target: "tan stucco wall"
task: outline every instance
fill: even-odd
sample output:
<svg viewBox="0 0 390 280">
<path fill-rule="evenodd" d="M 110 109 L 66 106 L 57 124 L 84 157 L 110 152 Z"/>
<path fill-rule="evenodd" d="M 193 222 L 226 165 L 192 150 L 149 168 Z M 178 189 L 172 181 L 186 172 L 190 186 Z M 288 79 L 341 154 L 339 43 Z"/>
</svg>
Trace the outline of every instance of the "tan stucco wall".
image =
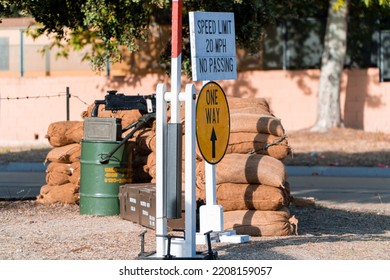
<svg viewBox="0 0 390 280">
<path fill-rule="evenodd" d="M 167 83 L 169 88 L 169 77 L 165 75 L 152 74 L 145 77 L 133 76 L 110 78 L 103 76 L 88 76 L 48 77 L 0 78 L 0 141 L 24 141 L 47 142 L 44 137 L 51 122 L 66 120 L 66 87 L 70 87 L 70 120 L 81 120 L 81 114 L 88 106 L 83 103 L 91 104 L 97 99 L 102 99 L 108 90 L 115 89 L 126 94 L 147 94 L 154 93 L 158 83 Z M 268 100 L 274 114 L 281 119 L 287 132 L 307 128 L 314 124 L 316 116 L 319 70 L 295 71 L 259 71 L 239 73 L 237 81 L 219 81 L 228 96 L 255 97 L 262 97 Z M 346 126 L 371 131 L 379 131 L 390 133 L 390 123 L 388 119 L 390 112 L 390 83 L 379 83 L 378 68 L 360 70 L 349 70 L 344 72 L 343 77 L 341 100 L 341 107 Z M 200 90 L 201 84 L 196 82 L 197 90 Z M 187 81 L 183 78 L 183 91 Z M 8 99 L 20 97 L 20 99 Z"/>
</svg>

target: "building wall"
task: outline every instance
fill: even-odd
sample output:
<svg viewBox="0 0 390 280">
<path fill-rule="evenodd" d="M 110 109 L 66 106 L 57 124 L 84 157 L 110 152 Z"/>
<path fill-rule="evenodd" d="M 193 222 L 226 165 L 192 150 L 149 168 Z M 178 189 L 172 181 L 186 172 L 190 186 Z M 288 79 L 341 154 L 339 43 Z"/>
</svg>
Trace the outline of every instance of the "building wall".
<svg viewBox="0 0 390 280">
<path fill-rule="evenodd" d="M 49 123 L 66 120 L 66 88 L 69 87 L 71 96 L 70 101 L 70 120 L 82 120 L 81 115 L 95 99 L 103 99 L 107 90 L 115 89 L 128 95 L 133 94 L 149 94 L 154 93 L 158 83 L 167 83 L 169 88 L 169 77 L 162 74 L 151 74 L 144 76 L 132 75 L 124 77 L 88 76 L 44 77 L 18 77 L 0 78 L 0 142 L 18 141 L 47 142 L 45 137 Z M 319 70 L 291 71 L 277 70 L 273 71 L 256 71 L 240 72 L 236 81 L 219 81 L 228 96 L 238 96 L 243 98 L 260 97 L 267 99 L 274 114 L 280 118 L 287 132 L 308 128 L 315 123 L 316 117 Z M 346 126 L 372 132 L 377 131 L 390 133 L 390 123 L 388 119 L 390 112 L 390 83 L 379 83 L 378 68 L 359 70 L 348 70 L 343 73 L 343 77 L 341 97 L 341 107 Z M 188 81 L 183 77 L 182 90 Z M 201 89 L 201 83 L 196 83 L 197 91 Z"/>
<path fill-rule="evenodd" d="M 52 41 L 48 36 L 41 36 L 35 39 L 28 35 L 34 28 L 33 19 L 25 18 L 16 18 L 12 19 L 2 19 L 0 26 L 0 77 L 35 77 L 50 76 L 54 77 L 69 76 L 94 76 L 95 72 L 91 70 L 91 63 L 87 60 L 83 60 L 84 57 L 90 50 L 89 46 L 77 51 L 70 50 L 66 57 L 58 55 L 63 51 L 56 46 L 49 47 Z M 164 71 L 159 60 L 160 53 L 168 43 L 170 36 L 170 26 L 151 26 L 149 37 L 146 41 L 139 40 L 139 52 L 131 52 L 123 49 L 122 60 L 123 61 L 108 65 L 102 70 L 102 74 L 106 74 L 109 69 L 111 76 L 123 76 L 136 73 L 140 74 L 160 72 Z"/>
</svg>

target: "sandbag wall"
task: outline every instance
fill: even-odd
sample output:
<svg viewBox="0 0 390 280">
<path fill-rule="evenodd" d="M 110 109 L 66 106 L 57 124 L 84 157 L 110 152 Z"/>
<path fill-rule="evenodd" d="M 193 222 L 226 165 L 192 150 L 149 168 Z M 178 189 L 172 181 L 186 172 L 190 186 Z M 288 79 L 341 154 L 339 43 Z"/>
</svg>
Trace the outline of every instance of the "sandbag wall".
<svg viewBox="0 0 390 280">
<path fill-rule="evenodd" d="M 46 137 L 53 148 L 49 152 L 46 157 L 45 162 L 47 164 L 46 173 L 46 185 L 41 187 L 40 193 L 37 197 L 37 201 L 44 204 L 57 203 L 64 203 L 73 204 L 79 201 L 80 168 L 81 142 L 83 134 L 83 122 L 79 121 L 64 121 L 62 122 L 55 122 L 49 125 Z"/>
<path fill-rule="evenodd" d="M 288 208 L 291 196 L 286 170 L 283 161 L 290 153 L 290 149 L 285 132 L 280 120 L 273 115 L 266 100 L 261 98 L 228 98 L 230 111 L 231 127 L 229 142 L 225 157 L 216 165 L 216 192 L 217 204 L 224 207 L 224 224 L 225 230 L 234 229 L 239 234 L 247 234 L 253 236 L 280 236 L 293 234 L 297 220 L 290 215 Z M 201 198 L 205 199 L 204 162 L 197 164 L 197 192 Z"/>
<path fill-rule="evenodd" d="M 225 157 L 216 166 L 217 194 L 217 203 L 224 207 L 224 214 L 225 230 L 234 229 L 239 234 L 248 234 L 252 236 L 277 236 L 293 234 L 297 221 L 289 212 L 288 208 L 290 201 L 290 187 L 287 180 L 287 174 L 283 161 L 290 153 L 290 149 L 285 132 L 280 120 L 273 115 L 266 100 L 261 98 L 238 98 L 228 97 L 231 121 L 230 125 L 231 131 Z M 47 137 L 50 143 L 54 148 L 48 155 L 47 159 L 50 163 L 47 169 L 47 184 L 41 188 L 41 192 L 37 199 L 43 203 L 61 202 L 66 203 L 77 203 L 79 195 L 80 167 L 80 145 L 83 131 L 82 122 L 61 122 L 51 124 L 48 130 Z M 143 183 L 156 182 L 156 139 L 155 122 L 151 125 L 138 131 L 130 141 L 134 141 L 134 159 L 132 165 L 134 172 L 133 183 Z M 122 119 L 122 127 L 126 127 L 141 117 L 140 111 L 134 110 L 113 112 L 104 110 L 104 104 L 99 107 L 98 117 L 116 117 Z M 196 164 L 196 194 L 197 200 L 205 201 L 205 175 L 204 168 L 205 164 L 197 149 Z M 94 103 L 86 111 L 82 113 L 82 117 L 90 117 Z M 184 108 L 180 108 L 184 135 Z M 76 137 L 70 136 L 74 131 L 78 132 Z M 61 180 L 57 174 L 62 175 Z"/>
<path fill-rule="evenodd" d="M 262 98 L 230 98 L 228 100 L 231 122 L 231 132 L 225 157 L 216 166 L 216 178 L 217 182 L 216 191 L 217 203 L 223 206 L 224 210 L 225 229 L 234 229 L 240 234 L 248 234 L 252 236 L 280 236 L 293 234 L 296 228 L 297 221 L 289 212 L 288 208 L 291 196 L 286 170 L 283 161 L 291 152 L 284 129 L 280 120 L 273 115 L 266 100 Z M 156 178 L 156 137 L 154 129 L 148 129 L 138 134 L 136 139 L 137 155 L 140 164 L 135 169 L 147 180 L 149 175 L 153 183 Z M 205 202 L 205 164 L 197 148 L 196 163 L 196 199 Z M 184 116 L 183 107 L 180 116 Z"/>
<path fill-rule="evenodd" d="M 46 137 L 49 143 L 53 147 L 49 152 L 45 160 L 45 164 L 47 164 L 46 173 L 46 185 L 41 187 L 40 193 L 37 197 L 37 201 L 44 204 L 57 203 L 66 203 L 73 204 L 78 203 L 79 199 L 81 142 L 83 138 L 84 126 L 83 128 L 84 121 L 61 121 L 54 122 L 49 125 Z M 138 140 L 140 146 L 135 148 L 136 153 L 136 157 L 132 163 L 137 169 L 133 182 L 150 182 L 152 178 L 147 171 L 150 171 L 147 167 L 147 159 L 150 152 L 150 147 L 141 145 L 146 145 L 145 141 Z M 136 121 L 142 116 L 138 110 L 134 110 L 113 112 L 105 110 L 104 105 L 99 105 L 98 117 L 112 117 L 121 118 L 123 128 Z M 141 139 L 145 139 L 146 135 L 152 134 L 155 129 L 147 127 L 135 134 Z M 81 114 L 82 118 L 91 117 L 93 109 L 95 105 L 91 104 L 86 111 Z M 135 141 L 134 138 L 130 141 Z"/>
<path fill-rule="evenodd" d="M 141 183 L 148 183 L 150 182 L 155 183 L 156 173 L 156 140 L 155 125 L 151 128 L 145 128 L 138 132 L 135 136 L 135 149 L 134 153 L 135 157 L 133 165 L 134 175 L 134 182 Z"/>
</svg>

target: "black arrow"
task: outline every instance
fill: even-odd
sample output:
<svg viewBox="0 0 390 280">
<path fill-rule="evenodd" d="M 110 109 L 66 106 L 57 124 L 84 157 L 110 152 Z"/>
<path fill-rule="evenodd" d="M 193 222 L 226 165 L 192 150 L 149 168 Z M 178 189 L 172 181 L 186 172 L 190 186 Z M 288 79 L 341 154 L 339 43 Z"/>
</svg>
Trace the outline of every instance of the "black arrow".
<svg viewBox="0 0 390 280">
<path fill-rule="evenodd" d="M 215 127 L 213 127 L 211 135 L 210 140 L 212 143 L 212 158 L 215 158 L 216 156 L 216 151 L 215 142 L 217 139 L 216 134 L 214 128 Z"/>
</svg>

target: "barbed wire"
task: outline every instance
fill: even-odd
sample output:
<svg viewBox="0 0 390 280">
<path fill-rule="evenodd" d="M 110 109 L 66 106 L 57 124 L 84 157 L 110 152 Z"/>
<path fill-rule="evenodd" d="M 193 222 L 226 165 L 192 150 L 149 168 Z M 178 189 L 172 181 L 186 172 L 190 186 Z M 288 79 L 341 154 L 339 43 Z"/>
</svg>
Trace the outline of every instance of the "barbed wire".
<svg viewBox="0 0 390 280">
<path fill-rule="evenodd" d="M 4 97 L 0 97 L 0 100 L 16 100 L 31 99 L 48 98 L 57 97 L 66 96 L 66 94 L 60 94 L 60 93 L 56 95 L 48 95 L 32 96 L 15 97 L 8 97 L 10 96 Z"/>
<path fill-rule="evenodd" d="M 62 92 L 59 93 L 54 95 L 47 95 L 29 96 L 16 97 L 12 97 L 6 96 L 8 97 L 1 97 L 0 95 L 0 100 L 19 100 L 34 99 L 47 98 L 62 97 L 67 96 L 67 94 Z M 89 104 L 76 95 L 69 94 L 69 97 L 73 97 L 77 99 L 82 103 L 88 106 Z"/>
<path fill-rule="evenodd" d="M 78 96 L 74 95 L 71 95 L 71 97 L 75 97 L 76 98 L 81 102 L 86 105 L 89 106 L 89 104 L 84 101 Z"/>
</svg>

